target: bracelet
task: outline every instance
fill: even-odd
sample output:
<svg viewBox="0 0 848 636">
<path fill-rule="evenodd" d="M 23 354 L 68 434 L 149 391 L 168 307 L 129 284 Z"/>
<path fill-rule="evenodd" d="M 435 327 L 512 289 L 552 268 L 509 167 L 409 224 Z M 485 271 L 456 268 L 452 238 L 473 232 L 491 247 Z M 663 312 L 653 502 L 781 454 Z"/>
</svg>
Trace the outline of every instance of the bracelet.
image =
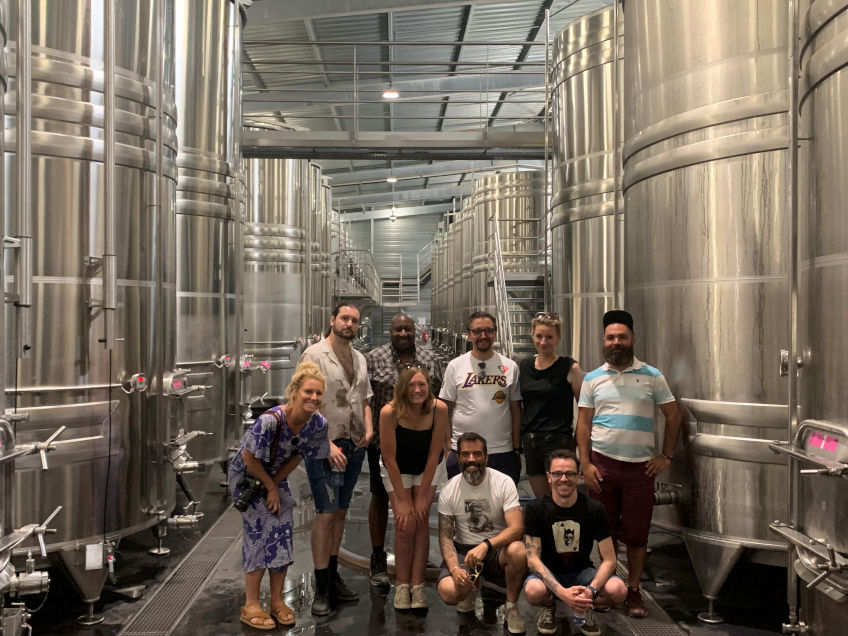
<svg viewBox="0 0 848 636">
<path fill-rule="evenodd" d="M 659 454 L 661 455 L 660 456 L 669 460 L 670 461 L 674 460 L 673 459 L 673 458 L 663 452 Z"/>
<path fill-rule="evenodd" d="M 493 548 L 491 541 L 487 538 L 482 541 L 487 545 L 489 551 L 491 551 Z"/>
<path fill-rule="evenodd" d="M 449 575 L 452 575 L 453 571 L 460 567 L 460 565 L 456 565 L 449 571 Z"/>
<path fill-rule="evenodd" d="M 513 447 L 513 452 L 515 452 L 521 455 L 524 453 L 524 450 L 522 446 L 517 446 L 519 447 Z"/>
</svg>

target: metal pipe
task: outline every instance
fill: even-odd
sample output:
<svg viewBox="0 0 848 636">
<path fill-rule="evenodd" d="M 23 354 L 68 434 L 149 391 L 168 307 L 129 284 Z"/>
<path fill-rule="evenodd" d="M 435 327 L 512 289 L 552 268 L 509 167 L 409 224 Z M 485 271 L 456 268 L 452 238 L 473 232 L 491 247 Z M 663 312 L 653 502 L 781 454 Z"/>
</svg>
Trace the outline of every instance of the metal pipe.
<svg viewBox="0 0 848 636">
<path fill-rule="evenodd" d="M 354 133 L 358 136 L 359 128 L 358 124 L 359 118 L 359 106 L 358 99 L 359 101 L 358 78 L 357 55 L 357 50 L 354 46 L 353 55 L 353 86 L 354 108 Z"/>
<path fill-rule="evenodd" d="M 789 225 L 789 308 L 790 328 L 788 390 L 788 440 L 793 440 L 797 423 L 798 371 L 796 364 L 798 348 L 798 186 L 798 83 L 797 78 L 799 22 L 797 0 L 790 0 L 788 7 L 788 83 L 789 105 L 788 121 L 789 137 L 789 155 L 787 163 L 787 174 Z M 798 460 L 790 455 L 787 475 L 789 518 L 792 527 L 798 527 L 799 518 L 798 483 L 800 466 Z M 794 568 L 794 549 L 789 549 L 787 557 L 787 597 L 789 608 L 789 623 L 795 625 L 798 620 L 798 609 L 797 605 L 798 583 Z"/>
<path fill-rule="evenodd" d="M 619 80 L 621 69 L 619 58 L 619 41 L 620 35 L 619 28 L 622 6 L 622 0 L 615 0 L 613 18 L 614 22 L 613 34 L 614 38 L 612 47 L 613 65 L 613 175 L 614 182 L 613 197 L 614 220 L 611 243 L 613 250 L 615 264 L 613 298 L 613 305 L 617 307 L 625 307 L 624 296 L 624 238 L 618 231 L 621 212 L 618 193 L 621 187 L 622 166 L 620 149 L 623 132 L 622 111 L 621 104 L 623 97 L 619 90 Z"/>
<path fill-rule="evenodd" d="M 428 42 L 408 41 L 361 41 L 357 40 L 345 41 L 313 41 L 307 40 L 303 41 L 291 40 L 246 40 L 242 43 L 246 46 L 270 46 L 293 45 L 346 46 L 366 45 L 371 46 L 427 46 L 454 47 L 458 44 L 465 46 L 490 46 L 494 45 L 501 46 L 544 46 L 544 42 L 532 41 L 464 41 L 460 42 L 454 41 L 443 42 L 439 41 Z"/>
<path fill-rule="evenodd" d="M 242 65 L 249 66 L 253 71 L 264 65 L 313 66 L 354 66 L 353 61 L 306 60 L 263 59 L 257 62 L 251 61 L 242 63 Z M 530 61 L 512 61 L 510 62 L 492 62 L 489 66 L 498 67 L 502 66 L 511 68 L 518 66 L 535 66 L 544 67 L 544 62 Z M 393 61 L 392 65 L 403 66 L 433 66 L 444 67 L 447 63 L 443 60 L 431 62 L 423 61 Z M 476 61 L 452 61 L 449 66 L 486 66 L 486 62 Z M 380 61 L 371 62 L 361 61 L 358 66 L 386 66 L 386 62 Z M 422 75 L 420 71 L 409 71 L 410 74 Z M 337 71 L 333 74 L 349 74 L 349 72 Z M 451 72 L 450 75 L 462 75 L 462 72 Z M 464 45 L 464 42 L 453 43 L 453 46 Z M 509 71 L 498 71 L 504 74 L 513 74 Z M 331 74 L 331 71 L 319 71 L 323 73 Z M 263 69 L 262 74 L 269 72 Z M 516 70 L 515 73 L 523 73 Z M 281 73 L 285 71 L 275 71 Z"/>
<path fill-rule="evenodd" d="M 165 189 L 163 164 L 164 158 L 164 102 L 165 26 L 165 0 L 158 0 L 156 7 L 156 42 L 158 46 L 155 79 L 157 89 L 156 108 L 156 170 L 154 204 L 157 252 L 160 256 L 156 261 L 156 312 L 159 325 L 167 325 L 165 307 L 165 260 L 163 256 L 167 253 L 164 233 L 165 221 Z M 156 389 L 153 396 L 154 402 L 156 439 L 165 439 L 169 438 L 168 407 L 164 393 L 166 340 L 160 333 L 155 341 L 155 365 L 153 371 Z"/>
<path fill-rule="evenodd" d="M 18 309 L 17 314 L 17 326 L 16 359 L 29 357 L 30 320 L 29 311 L 32 305 L 33 275 L 33 264 L 31 226 L 31 111 L 32 80 L 31 69 L 31 2 L 21 2 L 19 6 L 16 51 L 16 106 L 17 212 L 17 232 L 15 236 L 20 242 L 17 258 L 15 262 L 15 305 Z"/>
<path fill-rule="evenodd" d="M 550 211 L 548 198 L 550 179 L 549 156 L 549 146 L 550 142 L 549 131 L 550 80 L 549 76 L 550 38 L 550 9 L 545 9 L 545 65 L 544 69 L 545 81 L 544 112 L 544 172 L 543 199 L 544 203 L 542 231 L 544 235 L 543 272 L 543 309 L 547 312 L 550 308 L 550 295 L 551 297 L 549 262 L 549 245 Z"/>
<path fill-rule="evenodd" d="M 102 260 L 102 307 L 104 311 L 104 347 L 109 350 L 115 349 L 115 327 L 117 300 L 117 257 L 115 253 L 115 87 L 115 27 L 114 0 L 104 0 L 105 9 L 104 24 L 104 192 L 104 252 Z"/>
</svg>

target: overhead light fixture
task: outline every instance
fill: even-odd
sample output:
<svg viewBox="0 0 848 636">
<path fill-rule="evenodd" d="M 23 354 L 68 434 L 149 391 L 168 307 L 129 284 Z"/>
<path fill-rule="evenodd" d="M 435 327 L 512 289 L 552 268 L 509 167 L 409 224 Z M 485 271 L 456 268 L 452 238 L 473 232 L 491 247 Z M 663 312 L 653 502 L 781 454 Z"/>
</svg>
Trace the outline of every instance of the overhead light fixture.
<svg viewBox="0 0 848 636">
<path fill-rule="evenodd" d="M 386 178 L 386 182 L 389 183 L 396 183 L 398 180 L 398 178 L 394 176 L 389 176 Z"/>
<path fill-rule="evenodd" d="M 393 205 L 389 217 L 388 217 L 391 222 L 395 222 L 397 218 L 395 211 L 395 207 L 393 203 Z"/>
<path fill-rule="evenodd" d="M 383 99 L 397 99 L 399 96 L 399 92 L 395 89 L 391 87 L 387 87 L 382 94 Z"/>
</svg>

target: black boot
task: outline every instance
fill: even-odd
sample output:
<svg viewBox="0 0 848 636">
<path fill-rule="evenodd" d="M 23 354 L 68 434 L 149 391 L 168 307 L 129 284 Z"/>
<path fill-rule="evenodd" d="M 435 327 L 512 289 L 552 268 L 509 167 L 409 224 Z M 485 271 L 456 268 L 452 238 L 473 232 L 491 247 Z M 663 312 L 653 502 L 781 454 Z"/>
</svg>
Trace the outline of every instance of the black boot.
<svg viewBox="0 0 848 636">
<path fill-rule="evenodd" d="M 315 579 L 315 593 L 311 608 L 312 614 L 319 616 L 324 616 L 330 614 L 329 588 L 330 590 L 329 572 L 329 568 L 314 569 Z"/>
<path fill-rule="evenodd" d="M 330 593 L 330 598 L 332 602 L 358 601 L 359 597 L 358 593 L 348 587 L 338 573 L 338 559 L 337 555 L 332 555 L 329 561 Z"/>
</svg>

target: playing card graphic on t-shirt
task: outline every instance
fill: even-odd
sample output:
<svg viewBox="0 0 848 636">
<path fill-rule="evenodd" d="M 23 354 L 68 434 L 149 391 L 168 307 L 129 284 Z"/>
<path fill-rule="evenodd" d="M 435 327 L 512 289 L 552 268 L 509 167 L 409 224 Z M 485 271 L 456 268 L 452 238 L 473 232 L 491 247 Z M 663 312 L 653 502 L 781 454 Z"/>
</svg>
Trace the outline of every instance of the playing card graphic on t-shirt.
<svg viewBox="0 0 848 636">
<path fill-rule="evenodd" d="M 480 499 L 465 499 L 465 512 L 469 513 L 468 520 L 469 530 L 476 533 L 485 533 L 494 531 L 494 524 L 489 516 L 491 509 L 489 500 L 485 498 Z"/>
<path fill-rule="evenodd" d="M 571 520 L 557 521 L 552 524 L 552 528 L 556 552 L 560 554 L 567 553 L 575 553 L 579 551 L 580 539 L 580 525 L 576 521 Z"/>
</svg>

